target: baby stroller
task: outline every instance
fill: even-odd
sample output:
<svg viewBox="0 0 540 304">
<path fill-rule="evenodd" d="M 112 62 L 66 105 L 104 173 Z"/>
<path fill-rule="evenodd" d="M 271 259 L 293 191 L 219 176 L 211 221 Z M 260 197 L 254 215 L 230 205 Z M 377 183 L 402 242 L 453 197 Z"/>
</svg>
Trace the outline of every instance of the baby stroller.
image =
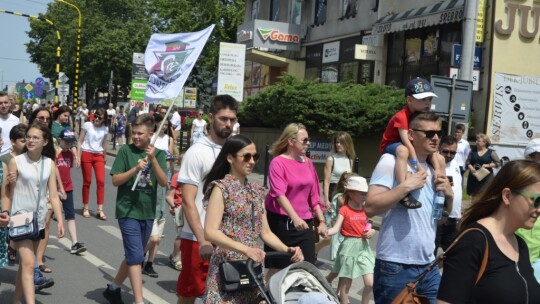
<svg viewBox="0 0 540 304">
<path fill-rule="evenodd" d="M 318 304 L 322 304 L 339 303 L 339 299 L 336 293 L 317 268 L 313 264 L 304 261 L 293 264 L 281 270 L 271 277 L 268 285 L 270 289 L 267 291 L 260 276 L 256 275 L 253 266 L 253 260 L 248 259 L 247 266 L 251 276 L 255 281 L 261 293 L 262 300 L 265 300 L 267 304 L 299 303 Z M 288 253 L 270 252 L 265 256 L 272 259 L 277 258 L 289 258 L 292 256 Z"/>
</svg>

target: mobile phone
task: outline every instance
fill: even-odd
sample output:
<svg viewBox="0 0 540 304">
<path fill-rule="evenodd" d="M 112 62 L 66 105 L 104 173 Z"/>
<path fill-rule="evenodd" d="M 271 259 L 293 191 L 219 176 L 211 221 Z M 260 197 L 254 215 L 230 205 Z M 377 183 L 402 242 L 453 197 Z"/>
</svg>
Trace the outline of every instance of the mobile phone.
<svg viewBox="0 0 540 304">
<path fill-rule="evenodd" d="M 453 183 L 453 176 L 447 176 L 448 179 L 451 184 Z"/>
</svg>

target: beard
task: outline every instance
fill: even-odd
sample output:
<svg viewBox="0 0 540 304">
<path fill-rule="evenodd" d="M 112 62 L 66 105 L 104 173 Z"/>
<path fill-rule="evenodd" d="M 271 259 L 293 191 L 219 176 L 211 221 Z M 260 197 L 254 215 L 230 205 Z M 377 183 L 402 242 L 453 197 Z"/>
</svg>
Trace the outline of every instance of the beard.
<svg viewBox="0 0 540 304">
<path fill-rule="evenodd" d="M 214 128 L 214 131 L 215 133 L 219 138 L 226 139 L 232 134 L 232 129 L 229 127 L 225 127 L 220 130 L 216 128 Z"/>
</svg>

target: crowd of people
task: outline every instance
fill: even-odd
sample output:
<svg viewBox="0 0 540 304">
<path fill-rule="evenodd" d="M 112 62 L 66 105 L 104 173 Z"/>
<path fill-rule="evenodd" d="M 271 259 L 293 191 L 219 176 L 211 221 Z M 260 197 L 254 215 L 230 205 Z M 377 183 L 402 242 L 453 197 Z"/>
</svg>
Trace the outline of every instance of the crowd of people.
<svg viewBox="0 0 540 304">
<path fill-rule="evenodd" d="M 51 271 L 43 262 L 52 214 L 56 214 L 59 238 L 64 235 L 63 209 L 74 255 L 87 249 L 77 238 L 70 168 L 80 166 L 83 176 L 83 217 L 90 217 L 89 194 L 91 171 L 95 173 L 97 186 L 96 219 L 108 220 L 103 210 L 105 155 L 108 147 L 107 134 L 125 129 L 127 144 L 121 146 L 110 171 L 113 186 L 117 187 L 116 216 L 122 236 L 124 255 L 113 280 L 107 284 L 102 294 L 109 303 L 123 303 L 121 286 L 129 279 L 135 303 L 144 303 L 142 274 L 158 277 L 153 265 L 168 213 L 174 216 L 177 232 L 169 262 L 180 272 L 177 281 L 178 304 L 193 303 L 199 297 L 206 303 L 251 303 L 261 298 L 256 288 L 231 290 L 225 283 L 224 264 L 249 259 L 266 267 L 255 269 L 266 284 L 281 270 L 299 262 L 316 265 L 318 251 L 330 244 L 333 268 L 325 279 L 329 283 L 338 278 L 336 293 L 341 304 L 350 304 L 349 291 L 355 279 L 363 279 L 362 302 L 391 303 L 409 283 L 417 281 L 416 292 L 427 297 L 429 303 L 533 303 L 540 298 L 540 241 L 535 230 L 540 212 L 540 141 L 534 139 L 525 149 L 525 160 L 511 161 L 503 165 L 485 134 L 476 134 L 476 144 L 472 149 L 465 137 L 466 125 L 455 125 L 453 135 L 443 136 L 440 118 L 431 111 L 432 98 L 437 98 L 429 81 L 419 78 L 410 81 L 405 87 L 405 107 L 389 121 L 380 146 L 381 154 L 369 181 L 352 171 L 356 153 L 351 135 L 344 131 L 337 132 L 320 181 L 314 162 L 306 155 L 311 143 L 307 128 L 301 123 L 288 123 L 268 152 L 273 156 L 268 168 L 269 190 L 249 178 L 260 155 L 253 139 L 241 134 L 237 118 L 238 102 L 230 95 L 218 95 L 212 100 L 207 117 L 200 110 L 190 132 L 193 143 L 181 158 L 180 171 L 174 174 L 171 162 L 179 152 L 174 145 L 181 121 L 159 105 L 149 114 L 143 114 L 141 103 L 131 108 L 127 116 L 110 107 L 85 115 L 85 106 L 77 116 L 79 132 L 73 130 L 69 121 L 69 107 L 59 107 L 54 112 L 40 107 L 27 118 L 22 114 L 13 115 L 8 96 L 0 92 L 0 123 L 3 139 L 10 142 L 2 145 L 2 161 L 2 209 L 0 225 L 5 227 L 19 210 L 37 210 L 38 237 L 10 242 L 5 229 L 0 230 L 0 268 L 13 253 L 20 257 L 13 303 L 35 303 L 35 290 L 52 286 L 55 282 L 41 275 Z M 440 248 L 444 251 L 443 271 L 433 266 Z M 462 206 L 464 185 L 472 200 L 469 207 Z M 287 259 L 275 259 L 266 254 L 274 251 L 288 253 Z M 378 233 L 370 217 L 382 217 Z M 376 249 L 373 253 L 369 241 L 378 235 Z M 468 231 L 456 241 L 455 237 L 468 228 L 476 228 Z"/>
</svg>

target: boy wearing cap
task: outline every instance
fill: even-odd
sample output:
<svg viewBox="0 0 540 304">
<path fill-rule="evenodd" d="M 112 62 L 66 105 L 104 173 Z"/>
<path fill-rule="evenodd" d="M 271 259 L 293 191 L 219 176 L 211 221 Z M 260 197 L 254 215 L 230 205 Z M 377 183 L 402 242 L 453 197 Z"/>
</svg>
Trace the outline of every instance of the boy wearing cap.
<svg viewBox="0 0 540 304">
<path fill-rule="evenodd" d="M 433 91 L 431 84 L 426 80 L 419 77 L 408 82 L 405 89 L 406 106 L 391 118 L 383 135 L 380 147 L 380 153 L 388 153 L 396 156 L 395 174 L 398 184 L 402 182 L 406 179 L 408 168 L 407 164 L 409 159 L 413 170 L 423 171 L 423 167 L 419 166 L 415 150 L 409 138 L 409 117 L 416 112 L 428 112 L 431 110 L 432 98 L 437 96 Z M 438 158 L 437 155 L 433 155 L 430 160 L 434 167 L 436 176 L 445 176 L 445 163 L 442 157 Z M 399 202 L 405 207 L 411 209 L 421 208 L 422 204 L 410 194 Z M 436 135 L 440 138 L 441 135 L 440 128 L 437 130 L 414 130 L 412 131 L 424 132 L 425 137 L 432 138 Z M 438 131 L 436 132 L 427 132 L 425 131 Z"/>
<path fill-rule="evenodd" d="M 72 254 L 78 254 L 86 251 L 87 249 L 82 243 L 78 242 L 75 220 L 73 196 L 73 185 L 70 171 L 74 164 L 74 156 L 71 150 L 72 145 L 76 140 L 75 132 L 70 128 L 65 128 L 59 133 L 58 140 L 59 148 L 57 151 L 57 155 L 56 162 L 60 178 L 64 189 L 63 193 L 59 193 L 70 237 L 72 242 L 72 246 L 70 252 Z"/>
</svg>

